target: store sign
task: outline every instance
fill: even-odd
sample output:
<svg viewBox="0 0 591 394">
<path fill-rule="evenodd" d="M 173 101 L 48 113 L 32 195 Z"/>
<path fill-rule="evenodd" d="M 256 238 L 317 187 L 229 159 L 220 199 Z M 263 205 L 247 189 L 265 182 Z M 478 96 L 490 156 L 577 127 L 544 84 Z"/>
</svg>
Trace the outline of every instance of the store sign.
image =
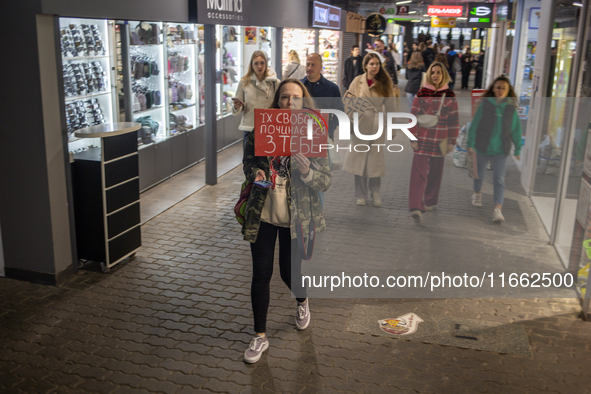
<svg viewBox="0 0 591 394">
<path fill-rule="evenodd" d="M 408 15 L 410 8 L 408 5 L 399 5 L 401 6 L 396 6 L 396 8 L 387 8 L 383 7 L 379 9 L 379 13 L 382 15 Z"/>
<path fill-rule="evenodd" d="M 449 6 L 433 5 L 429 5 L 427 14 L 430 16 L 458 17 L 461 17 L 463 13 L 463 6 Z"/>
<path fill-rule="evenodd" d="M 432 17 L 431 20 L 431 27 L 446 28 L 452 28 L 456 27 L 456 18 L 440 17 Z"/>
<path fill-rule="evenodd" d="M 537 7 L 531 7 L 530 10 L 528 25 L 530 30 L 531 29 L 535 30 L 539 29 L 541 13 L 541 8 Z"/>
<path fill-rule="evenodd" d="M 365 22 L 366 24 L 366 33 L 373 37 L 381 36 L 385 32 L 387 25 L 387 20 L 381 15 L 376 13 L 368 16 Z"/>
<path fill-rule="evenodd" d="M 250 0 L 197 0 L 198 12 L 197 17 L 198 23 L 203 24 L 238 25 L 250 25 Z"/>
<path fill-rule="evenodd" d="M 407 5 L 396 6 L 396 15 L 409 15 L 410 9 L 411 8 Z"/>
<path fill-rule="evenodd" d="M 480 39 L 471 39 L 470 43 L 471 53 L 472 55 L 476 55 L 480 54 L 481 50 L 482 40 Z"/>
<path fill-rule="evenodd" d="M 326 147 L 328 135 L 328 115 L 322 114 L 318 111 L 307 109 L 298 110 L 280 109 L 255 109 L 255 156 L 290 156 L 295 153 L 301 153 L 308 157 L 326 157 L 327 152 L 322 150 L 321 146 Z M 307 138 L 310 132 L 313 138 Z"/>
<path fill-rule="evenodd" d="M 480 3 L 469 3 L 468 13 L 467 18 L 468 16 L 467 27 L 485 28 L 489 28 L 492 26 L 493 16 L 493 10 L 494 4 Z"/>
<path fill-rule="evenodd" d="M 327 29 L 340 29 L 341 15 L 341 8 L 336 7 L 315 1 L 312 4 L 311 13 L 310 17 L 311 21 L 310 25 L 313 27 Z"/>
<path fill-rule="evenodd" d="M 480 103 L 482 99 L 482 95 L 486 92 L 486 89 L 473 89 L 471 92 L 472 115 L 472 117 L 474 117 Z"/>
</svg>

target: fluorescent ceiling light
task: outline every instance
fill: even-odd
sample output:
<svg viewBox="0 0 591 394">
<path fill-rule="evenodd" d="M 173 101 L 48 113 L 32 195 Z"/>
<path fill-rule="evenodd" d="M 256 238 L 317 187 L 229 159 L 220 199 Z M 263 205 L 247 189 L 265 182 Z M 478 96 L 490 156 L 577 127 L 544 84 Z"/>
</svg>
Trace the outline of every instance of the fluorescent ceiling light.
<svg viewBox="0 0 591 394">
<path fill-rule="evenodd" d="M 405 0 L 407 1 L 402 1 L 396 2 L 396 5 L 398 5 L 412 3 L 412 0 Z"/>
<path fill-rule="evenodd" d="M 466 20 L 469 18 L 465 17 L 458 17 L 455 19 L 460 20 Z"/>
<path fill-rule="evenodd" d="M 413 20 L 410 21 L 412 22 L 420 22 L 423 20 L 417 19 Z"/>
<path fill-rule="evenodd" d="M 407 14 L 414 14 L 418 11 L 411 11 Z"/>
<path fill-rule="evenodd" d="M 573 2 L 573 6 L 582 7 L 583 7 L 583 4 L 580 2 Z"/>
<path fill-rule="evenodd" d="M 425 17 L 429 17 L 429 15 L 428 14 L 424 14 L 421 16 Z"/>
</svg>

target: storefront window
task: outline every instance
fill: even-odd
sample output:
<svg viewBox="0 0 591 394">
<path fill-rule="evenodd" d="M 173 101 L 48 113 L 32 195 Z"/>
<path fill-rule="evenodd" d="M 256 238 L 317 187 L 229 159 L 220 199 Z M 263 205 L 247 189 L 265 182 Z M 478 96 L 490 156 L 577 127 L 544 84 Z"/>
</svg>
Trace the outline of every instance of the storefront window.
<svg viewBox="0 0 591 394">
<path fill-rule="evenodd" d="M 308 54 L 314 53 L 316 41 L 315 40 L 316 30 L 306 29 L 294 29 L 284 28 L 283 31 L 282 67 L 283 68 L 288 62 L 288 55 L 290 50 L 295 50 L 298 54 L 301 64 L 304 65 Z"/>
<path fill-rule="evenodd" d="M 339 57 L 339 42 L 340 32 L 331 30 L 320 30 L 319 35 L 319 53 L 323 59 L 323 68 L 322 75 L 329 80 L 339 85 L 338 71 Z"/>
<path fill-rule="evenodd" d="M 169 109 L 169 121 L 168 128 L 171 135 L 193 129 L 199 124 L 199 118 L 197 102 L 199 89 L 197 88 L 198 66 L 196 53 L 197 29 L 194 24 L 166 24 L 167 63 L 168 75 Z"/>
<path fill-rule="evenodd" d="M 219 45 L 218 47 L 216 61 L 216 81 L 218 89 L 217 94 L 218 116 L 224 116 L 231 113 L 231 98 L 235 96 L 236 91 L 239 81 L 242 76 L 242 64 L 243 60 L 242 51 L 242 30 L 240 26 L 224 26 L 218 25 L 216 28 L 216 40 Z"/>
<path fill-rule="evenodd" d="M 75 132 L 82 128 L 114 122 L 113 97 L 111 86 L 112 68 L 109 45 L 112 40 L 112 25 L 106 20 L 66 18 L 59 19 L 63 74 L 67 129 L 70 152 L 77 152 L 100 145 L 100 139 L 79 139 L 74 136 Z"/>
</svg>

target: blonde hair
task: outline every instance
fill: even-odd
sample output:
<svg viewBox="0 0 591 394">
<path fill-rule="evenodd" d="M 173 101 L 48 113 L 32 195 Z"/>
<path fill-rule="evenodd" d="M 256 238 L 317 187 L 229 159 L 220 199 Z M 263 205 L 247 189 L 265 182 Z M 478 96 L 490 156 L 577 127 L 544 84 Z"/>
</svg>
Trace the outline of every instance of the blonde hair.
<svg viewBox="0 0 591 394">
<path fill-rule="evenodd" d="M 422 53 L 418 51 L 414 51 L 411 56 L 410 60 L 407 67 L 410 69 L 419 69 L 423 67 L 424 65 Z"/>
<path fill-rule="evenodd" d="M 433 62 L 430 66 L 426 73 L 425 78 L 425 83 L 426 83 L 437 88 L 443 86 L 447 84 L 451 81 L 451 78 L 447 70 L 447 69 L 442 63 L 438 62 Z M 442 75 L 442 80 L 439 86 L 436 86 L 431 77 L 431 72 L 434 67 L 440 67 Z"/>
<path fill-rule="evenodd" d="M 427 49 L 427 47 L 424 42 L 421 42 L 418 46 L 418 50 L 422 52 Z"/>
<path fill-rule="evenodd" d="M 288 62 L 294 62 L 301 63 L 300 60 L 298 53 L 294 50 L 290 50 L 288 56 Z"/>
<path fill-rule="evenodd" d="M 255 51 L 251 57 L 249 68 L 247 73 L 241 78 L 241 82 L 242 82 L 244 87 L 248 86 L 251 82 L 251 77 L 256 74 L 254 70 L 253 63 L 256 58 L 261 57 L 265 60 L 265 66 L 266 64 L 265 70 L 263 73 L 263 80 L 269 76 L 268 59 L 266 53 L 262 51 Z"/>
</svg>

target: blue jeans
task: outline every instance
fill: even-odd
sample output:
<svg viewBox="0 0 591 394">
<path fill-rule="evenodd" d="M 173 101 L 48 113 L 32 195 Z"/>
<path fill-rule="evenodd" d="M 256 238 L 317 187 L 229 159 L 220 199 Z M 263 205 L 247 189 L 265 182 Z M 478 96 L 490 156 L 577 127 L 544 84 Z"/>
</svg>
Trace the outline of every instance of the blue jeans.
<svg viewBox="0 0 591 394">
<path fill-rule="evenodd" d="M 480 192 L 487 169 L 489 158 L 492 158 L 493 176 L 494 204 L 503 205 L 505 186 L 505 177 L 507 157 L 503 154 L 501 154 L 490 156 L 477 153 L 477 158 L 478 178 L 473 181 L 474 185 L 473 186 L 475 192 Z"/>
<path fill-rule="evenodd" d="M 409 112 L 412 108 L 412 105 L 414 100 L 415 94 L 409 93 L 407 91 L 406 96 L 409 107 Z"/>
</svg>

